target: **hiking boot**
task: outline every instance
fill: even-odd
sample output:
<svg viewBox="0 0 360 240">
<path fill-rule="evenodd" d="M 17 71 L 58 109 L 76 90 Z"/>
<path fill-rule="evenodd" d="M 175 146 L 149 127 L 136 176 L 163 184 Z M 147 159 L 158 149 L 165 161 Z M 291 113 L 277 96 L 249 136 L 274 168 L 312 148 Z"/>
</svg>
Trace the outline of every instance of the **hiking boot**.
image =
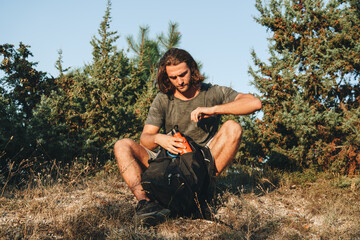
<svg viewBox="0 0 360 240">
<path fill-rule="evenodd" d="M 152 201 L 140 200 L 135 209 L 136 210 L 135 219 L 136 223 L 145 226 L 153 226 L 161 223 L 165 221 L 168 216 L 170 215 L 171 211 L 161 206 L 156 202 Z"/>
</svg>

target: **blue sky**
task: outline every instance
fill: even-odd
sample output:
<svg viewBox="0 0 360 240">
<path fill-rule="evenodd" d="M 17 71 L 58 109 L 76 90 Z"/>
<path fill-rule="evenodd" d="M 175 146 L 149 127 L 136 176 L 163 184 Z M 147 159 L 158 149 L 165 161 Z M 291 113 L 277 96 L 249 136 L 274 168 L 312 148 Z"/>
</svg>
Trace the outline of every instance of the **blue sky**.
<svg viewBox="0 0 360 240">
<path fill-rule="evenodd" d="M 127 50 L 126 36 L 133 35 L 136 39 L 140 26 L 150 26 L 150 37 L 154 37 L 162 32 L 166 33 L 170 21 L 178 23 L 182 39 L 179 47 L 189 51 L 197 61 L 203 62 L 203 70 L 211 83 L 232 87 L 239 92 L 248 93 L 255 93 L 256 89 L 250 85 L 251 78 L 248 74 L 248 68 L 252 63 L 250 52 L 253 48 L 262 60 L 268 59 L 267 46 L 268 46 L 266 29 L 255 22 L 253 17 L 258 15 L 255 5 L 255 0 L 225 0 L 221 1 L 201 0 L 168 1 L 162 0 L 112 0 L 111 18 L 112 16 L 111 30 L 118 31 L 120 38 L 117 43 L 118 48 Z M 9 43 L 13 44 L 17 47 L 20 41 L 31 46 L 31 50 L 34 56 L 31 60 L 39 63 L 37 69 L 56 76 L 58 73 L 54 65 L 58 57 L 58 49 L 63 50 L 63 67 L 82 67 L 86 63 L 90 63 L 92 58 L 92 47 L 90 43 L 91 38 L 96 34 L 106 9 L 107 0 L 64 0 L 60 1 L 50 0 L 0 0 L 0 44 Z"/>
</svg>

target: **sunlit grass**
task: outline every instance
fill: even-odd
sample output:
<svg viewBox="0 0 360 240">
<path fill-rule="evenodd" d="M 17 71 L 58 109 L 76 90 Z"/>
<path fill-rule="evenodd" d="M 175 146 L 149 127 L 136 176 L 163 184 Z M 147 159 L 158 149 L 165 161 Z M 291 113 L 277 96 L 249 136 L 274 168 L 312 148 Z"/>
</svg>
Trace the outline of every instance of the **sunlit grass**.
<svg viewBox="0 0 360 240">
<path fill-rule="evenodd" d="M 201 239 L 355 239 L 360 237 L 360 231 L 358 227 L 360 207 L 359 189 L 360 183 L 359 177 L 330 176 L 325 174 L 303 173 L 288 173 L 267 169 L 257 169 L 244 166 L 229 169 L 227 173 L 217 179 L 217 199 L 211 205 L 212 220 L 184 218 L 172 218 L 155 227 L 145 228 L 134 223 L 133 218 L 136 201 L 116 170 L 111 163 L 94 173 L 87 170 L 85 165 L 79 163 L 74 165 L 56 179 L 51 179 L 45 174 L 40 176 L 26 188 L 5 192 L 12 193 L 0 198 L 0 239 L 28 238 L 36 239 Z"/>
</svg>

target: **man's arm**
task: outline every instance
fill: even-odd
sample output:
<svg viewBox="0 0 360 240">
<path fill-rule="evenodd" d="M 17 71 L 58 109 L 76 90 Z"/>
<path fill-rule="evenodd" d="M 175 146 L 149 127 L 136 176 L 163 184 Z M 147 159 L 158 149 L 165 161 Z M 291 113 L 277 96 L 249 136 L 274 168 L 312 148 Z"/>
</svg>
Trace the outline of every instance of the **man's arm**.
<svg viewBox="0 0 360 240">
<path fill-rule="evenodd" d="M 212 106 L 213 107 L 199 107 L 194 110 L 191 114 L 191 121 L 198 122 L 201 118 L 205 118 L 213 115 L 222 114 L 245 115 L 249 114 L 261 109 L 262 105 L 260 100 L 251 94 L 245 94 L 239 93 L 233 101 L 225 104 Z"/>
<path fill-rule="evenodd" d="M 159 133 L 160 127 L 159 127 L 152 125 L 146 124 L 140 137 L 140 144 L 145 147 L 151 150 L 155 149 L 159 145 L 169 151 L 175 154 L 181 153 L 182 151 L 176 148 L 187 148 L 182 144 L 184 140 L 180 138 L 178 138 L 168 135 Z"/>
</svg>

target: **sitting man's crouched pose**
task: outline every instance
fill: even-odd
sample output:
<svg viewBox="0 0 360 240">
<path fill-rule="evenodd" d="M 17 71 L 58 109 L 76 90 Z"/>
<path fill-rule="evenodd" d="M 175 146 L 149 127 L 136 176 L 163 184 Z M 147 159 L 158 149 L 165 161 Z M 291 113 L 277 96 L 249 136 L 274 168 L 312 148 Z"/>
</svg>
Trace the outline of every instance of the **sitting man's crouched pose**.
<svg viewBox="0 0 360 240">
<path fill-rule="evenodd" d="M 214 175 L 218 176 L 231 162 L 238 150 L 242 133 L 242 127 L 236 122 L 231 120 L 227 121 L 218 129 L 221 114 L 246 115 L 261 109 L 261 101 L 250 94 L 242 94 L 228 87 L 203 83 L 204 77 L 200 74 L 197 64 L 189 53 L 181 49 L 174 48 L 167 51 L 161 59 L 158 67 L 157 82 L 160 91 L 155 98 L 150 108 L 140 139 L 140 144 L 130 139 L 121 139 L 113 146 L 118 166 L 123 178 L 139 202 L 136 208 L 137 217 L 146 216 L 162 216 L 160 221 L 170 214 L 169 210 L 149 199 L 141 184 L 141 173 L 149 166 L 148 159 L 155 158 L 157 153 L 151 151 L 159 146 L 174 154 L 179 154 L 184 147 L 182 139 L 167 134 L 176 124 L 181 133 L 190 137 L 200 146 L 208 146 L 214 159 L 215 171 Z"/>
</svg>

